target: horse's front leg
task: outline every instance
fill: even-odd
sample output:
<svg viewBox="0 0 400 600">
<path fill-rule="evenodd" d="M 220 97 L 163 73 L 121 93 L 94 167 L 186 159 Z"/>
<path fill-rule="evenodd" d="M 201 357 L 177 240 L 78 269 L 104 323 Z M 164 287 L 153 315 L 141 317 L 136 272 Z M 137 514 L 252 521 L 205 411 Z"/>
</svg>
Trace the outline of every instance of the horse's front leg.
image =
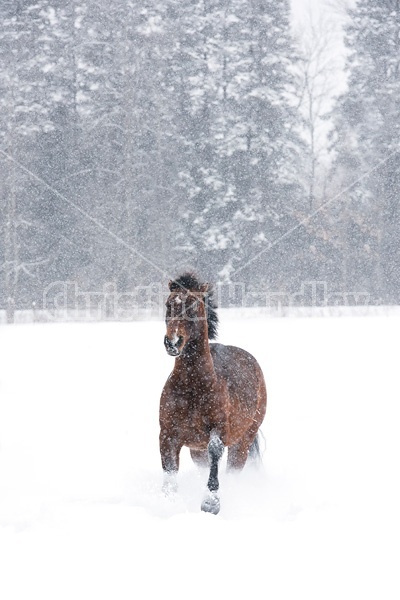
<svg viewBox="0 0 400 600">
<path fill-rule="evenodd" d="M 206 512 L 210 512 L 213 514 L 218 514 L 220 509 L 220 502 L 218 494 L 219 485 L 218 474 L 218 465 L 224 451 L 224 447 L 223 443 L 218 435 L 212 433 L 208 446 L 208 453 L 210 468 L 210 472 L 207 487 L 206 495 L 201 505 L 201 509 Z"/>
<path fill-rule="evenodd" d="M 170 432 L 162 431 L 161 429 L 160 436 L 160 450 L 163 473 L 164 473 L 162 491 L 168 496 L 177 492 L 177 475 L 179 468 L 179 456 L 182 445 L 178 441 Z"/>
</svg>

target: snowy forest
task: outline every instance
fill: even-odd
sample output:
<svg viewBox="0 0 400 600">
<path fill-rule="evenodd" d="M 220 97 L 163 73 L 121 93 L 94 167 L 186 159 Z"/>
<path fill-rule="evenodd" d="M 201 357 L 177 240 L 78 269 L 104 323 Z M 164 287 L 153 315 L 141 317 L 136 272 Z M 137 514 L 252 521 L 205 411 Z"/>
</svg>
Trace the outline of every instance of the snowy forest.
<svg viewBox="0 0 400 600">
<path fill-rule="evenodd" d="M 400 0 L 365 0 L 341 5 L 341 40 L 344 50 L 341 77 L 346 84 L 335 91 L 335 80 L 325 21 L 308 28 L 307 39 L 291 25 L 291 4 L 285 0 L 67 0 L 2 0 L 0 7 L 0 308 L 9 312 L 43 304 L 43 291 L 54 282 L 74 281 L 84 290 L 99 290 L 111 282 L 121 293 L 162 280 L 182 269 L 193 268 L 214 282 L 239 282 L 260 296 L 269 291 L 295 294 L 306 281 L 324 281 L 334 292 L 367 292 L 373 304 L 398 304 L 400 300 Z M 324 104 L 326 80 L 331 72 L 330 105 Z"/>
</svg>

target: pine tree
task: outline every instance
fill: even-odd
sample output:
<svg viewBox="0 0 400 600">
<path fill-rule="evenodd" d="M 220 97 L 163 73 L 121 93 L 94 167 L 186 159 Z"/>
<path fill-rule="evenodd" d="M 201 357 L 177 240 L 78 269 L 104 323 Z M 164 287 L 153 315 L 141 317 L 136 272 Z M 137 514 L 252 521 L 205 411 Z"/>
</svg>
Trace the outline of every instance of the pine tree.
<svg viewBox="0 0 400 600">
<path fill-rule="evenodd" d="M 396 0 L 357 2 L 349 14 L 350 21 L 346 29 L 346 41 L 349 51 L 347 66 L 349 75 L 348 90 L 339 100 L 335 113 L 336 131 L 336 173 L 342 180 L 344 187 L 352 185 L 351 190 L 346 199 L 346 206 L 343 218 L 343 231 L 346 272 L 346 285 L 368 286 L 376 301 L 398 302 L 400 298 L 400 215 L 399 207 L 400 179 L 400 2 Z M 365 173 L 357 185 L 351 184 Z"/>
<path fill-rule="evenodd" d="M 175 108 L 175 92 L 169 80 L 169 61 L 175 41 L 170 16 L 171 2 L 157 4 L 153 2 L 117 1 L 110 10 L 105 0 L 100 0 L 97 15 L 88 9 L 81 18 L 80 35 L 83 39 L 93 36 L 92 48 L 87 48 L 85 57 L 86 71 L 81 73 L 82 89 L 79 111 L 89 164 L 92 170 L 88 192 L 94 214 L 126 243 L 121 245 L 112 237 L 91 228 L 90 236 L 94 255 L 98 256 L 97 264 L 88 264 L 83 274 L 84 278 L 93 277 L 98 287 L 104 277 L 117 284 L 120 289 L 127 289 L 133 285 L 153 280 L 173 262 L 173 222 L 179 220 L 179 214 L 174 214 L 179 207 L 176 192 L 177 173 L 176 162 L 179 153 L 174 134 L 175 124 L 179 116 Z"/>
<path fill-rule="evenodd" d="M 37 72 L 43 68 L 43 56 L 38 47 L 42 21 L 39 12 L 44 10 L 45 2 L 35 2 L 3 3 L 0 9 L 2 28 L 0 35 L 0 139 L 2 152 L 1 161 L 1 189 L 2 245 L 3 303 L 8 308 L 8 320 L 13 321 L 13 308 L 22 302 L 28 306 L 31 299 L 31 286 L 39 285 L 41 270 L 47 259 L 40 244 L 40 224 L 32 211 L 32 182 L 27 175 L 30 165 L 30 144 L 40 131 L 48 131 L 52 128 L 51 119 L 51 107 L 47 97 L 43 80 L 37 77 Z"/>
<path fill-rule="evenodd" d="M 181 5 L 178 56 L 180 67 L 175 70 L 182 83 L 179 88 L 184 114 L 181 133 L 182 144 L 187 150 L 187 164 L 182 165 L 181 180 L 190 201 L 186 212 L 187 230 L 191 233 L 193 260 L 218 277 L 229 279 L 239 266 L 251 261 L 251 265 L 240 275 L 248 280 L 265 276 L 282 268 L 282 253 L 274 253 L 275 264 L 271 266 L 271 255 L 268 260 L 252 261 L 252 257 L 267 247 L 270 241 L 280 236 L 294 222 L 291 213 L 301 194 L 295 171 L 298 150 L 301 145 L 294 132 L 295 117 L 287 98 L 292 81 L 290 67 L 295 56 L 290 36 L 288 3 L 231 1 L 199 1 Z"/>
<path fill-rule="evenodd" d="M 74 280 L 87 289 L 101 289 L 104 282 L 115 282 L 121 291 L 159 278 L 160 274 L 193 263 L 214 278 L 231 278 L 242 265 L 241 280 L 259 282 L 263 280 L 278 285 L 293 278 L 292 249 L 285 241 L 273 252 L 262 254 L 269 244 L 297 222 L 296 206 L 303 202 L 296 169 L 300 144 L 294 133 L 295 116 L 287 96 L 292 82 L 290 71 L 295 55 L 290 41 L 287 2 L 231 0 L 167 0 L 161 3 L 133 0 L 80 0 L 60 1 L 31 0 L 1 4 L 4 27 L 0 33 L 1 89 L 1 133 L 3 145 L 25 167 L 25 171 L 2 160 L 2 185 L 13 224 L 4 230 L 9 262 L 10 252 L 23 268 L 18 268 L 18 303 L 40 298 L 47 285 L 58 280 Z"/>
</svg>

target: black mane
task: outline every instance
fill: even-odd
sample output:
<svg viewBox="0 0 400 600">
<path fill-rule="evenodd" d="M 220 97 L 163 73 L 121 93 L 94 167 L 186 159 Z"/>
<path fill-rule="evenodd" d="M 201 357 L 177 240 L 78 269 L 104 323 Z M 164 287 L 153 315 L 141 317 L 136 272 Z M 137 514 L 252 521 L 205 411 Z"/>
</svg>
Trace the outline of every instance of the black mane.
<svg viewBox="0 0 400 600">
<path fill-rule="evenodd" d="M 208 339 L 216 339 L 218 326 L 218 316 L 216 310 L 217 306 L 213 296 L 214 291 L 211 285 L 209 285 L 208 290 L 205 294 L 204 298 L 207 316 L 208 332 Z M 183 290 L 196 292 L 200 292 L 203 284 L 197 278 L 195 274 L 191 273 L 184 273 L 184 274 L 176 278 L 168 284 L 170 291 Z"/>
</svg>

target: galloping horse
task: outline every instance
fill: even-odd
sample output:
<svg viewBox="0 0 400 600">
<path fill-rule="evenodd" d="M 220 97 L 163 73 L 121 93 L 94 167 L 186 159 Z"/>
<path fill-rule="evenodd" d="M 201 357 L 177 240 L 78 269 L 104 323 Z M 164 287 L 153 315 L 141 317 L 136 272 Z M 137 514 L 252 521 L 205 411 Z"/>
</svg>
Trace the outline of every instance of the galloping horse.
<svg viewBox="0 0 400 600">
<path fill-rule="evenodd" d="M 179 467 L 179 457 L 182 446 L 189 447 L 192 459 L 197 465 L 210 467 L 206 494 L 201 506 L 202 510 L 216 514 L 220 511 L 218 465 L 225 448 L 228 448 L 227 466 L 229 470 L 242 470 L 248 457 L 259 458 L 258 430 L 264 418 L 266 409 L 266 387 L 261 369 L 254 357 L 242 349 L 217 343 L 209 344 L 209 339 L 216 339 L 218 319 L 211 289 L 208 284 L 199 283 L 195 275 L 187 273 L 169 283 L 170 294 L 166 303 L 166 332 L 164 343 L 167 353 L 176 358 L 174 368 L 163 389 L 160 402 L 160 451 L 164 477 L 163 490 L 167 495 L 177 490 L 176 477 Z"/>
</svg>

